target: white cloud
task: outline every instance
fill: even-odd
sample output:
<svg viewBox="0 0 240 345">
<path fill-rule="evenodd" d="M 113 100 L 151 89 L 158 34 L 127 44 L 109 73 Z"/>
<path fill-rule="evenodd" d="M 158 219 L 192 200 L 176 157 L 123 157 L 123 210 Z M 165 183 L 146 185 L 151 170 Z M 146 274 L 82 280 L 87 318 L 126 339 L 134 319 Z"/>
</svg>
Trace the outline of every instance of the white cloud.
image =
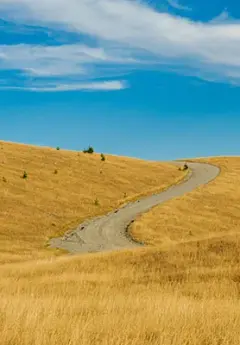
<svg viewBox="0 0 240 345">
<path fill-rule="evenodd" d="M 64 46 L 54 49 L 50 47 L 33 47 L 32 53 L 30 47 L 24 47 L 27 55 L 24 59 L 24 51 L 18 62 L 16 57 L 11 60 L 9 53 L 5 60 L 1 60 L 1 68 L 7 67 L 18 68 L 18 66 L 27 73 L 40 76 L 49 75 L 64 75 L 77 74 L 81 76 L 91 76 L 98 71 L 98 64 L 104 65 L 111 64 L 117 69 L 118 64 L 140 68 L 139 63 L 149 61 L 149 68 L 159 68 L 159 64 L 166 64 L 172 66 L 178 66 L 184 74 L 190 72 L 205 75 L 209 73 L 217 78 L 231 80 L 234 76 L 239 75 L 240 67 L 240 23 L 204 23 L 191 21 L 185 18 L 173 16 L 167 13 L 161 13 L 139 0 L 43 0 L 39 1 L 29 0 L 0 0 L 0 8 L 3 17 L 10 18 L 26 23 L 46 25 L 44 27 L 59 26 L 67 30 L 90 35 L 97 38 L 100 46 L 94 50 L 88 47 L 83 48 L 78 45 Z M 6 54 L 6 47 L 0 51 L 0 55 Z"/>
<path fill-rule="evenodd" d="M 59 77 L 66 77 L 75 76 L 79 79 L 87 79 L 101 76 L 101 72 L 105 67 L 105 74 L 107 73 L 107 69 L 113 66 L 124 64 L 124 66 L 140 63 L 135 58 L 130 56 L 127 52 L 120 50 L 115 47 L 95 48 L 87 47 L 86 45 L 78 44 L 55 46 L 40 46 L 34 45 L 21 44 L 17 45 L 0 45 L 0 70 L 17 70 L 22 72 L 30 77 L 42 78 Z"/>
<path fill-rule="evenodd" d="M 85 64 L 92 63 L 95 61 L 105 61 L 110 60 L 110 57 L 106 56 L 102 49 L 92 49 L 82 45 L 66 45 L 54 47 L 47 47 L 21 44 L 19 45 L 8 45 L 0 46 L 0 69 L 10 69 L 21 70 L 31 75 L 40 76 L 38 77 L 78 74 L 84 74 L 85 72 L 83 67 Z"/>
<path fill-rule="evenodd" d="M 128 87 L 126 82 L 124 81 L 103 81 L 101 82 L 94 82 L 75 84 L 65 84 L 57 85 L 49 87 L 25 87 L 1 86 L 0 89 L 5 90 L 9 89 L 14 90 L 21 90 L 35 92 L 55 92 L 76 91 L 80 90 L 85 91 L 114 91 L 126 89 Z"/>
<path fill-rule="evenodd" d="M 188 11 L 192 11 L 192 8 L 188 7 L 189 6 L 185 6 L 181 4 L 180 3 L 180 2 L 176 0 L 167 0 L 168 4 L 172 7 L 179 10 Z"/>
</svg>

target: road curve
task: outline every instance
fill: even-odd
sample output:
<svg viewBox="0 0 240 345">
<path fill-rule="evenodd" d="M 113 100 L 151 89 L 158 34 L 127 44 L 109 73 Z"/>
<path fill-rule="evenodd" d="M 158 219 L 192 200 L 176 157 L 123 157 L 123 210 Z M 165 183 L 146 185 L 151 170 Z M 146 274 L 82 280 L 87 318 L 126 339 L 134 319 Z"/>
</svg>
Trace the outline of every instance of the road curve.
<svg viewBox="0 0 240 345">
<path fill-rule="evenodd" d="M 71 254 L 107 251 L 138 247 L 144 245 L 134 241 L 128 234 L 127 230 L 129 225 L 133 221 L 141 214 L 149 210 L 153 207 L 171 199 L 181 196 L 191 191 L 200 186 L 208 183 L 217 177 L 221 170 L 215 166 L 203 163 L 192 163 L 188 163 L 190 170 L 188 176 L 184 179 L 182 183 L 172 186 L 166 190 L 158 194 L 142 198 L 137 201 L 129 203 L 125 206 L 104 216 L 98 217 L 83 223 L 74 231 L 67 233 L 63 237 L 51 239 L 48 245 L 52 248 L 57 248 L 66 250 Z M 184 164 L 180 162 L 171 162 L 178 166 Z"/>
</svg>

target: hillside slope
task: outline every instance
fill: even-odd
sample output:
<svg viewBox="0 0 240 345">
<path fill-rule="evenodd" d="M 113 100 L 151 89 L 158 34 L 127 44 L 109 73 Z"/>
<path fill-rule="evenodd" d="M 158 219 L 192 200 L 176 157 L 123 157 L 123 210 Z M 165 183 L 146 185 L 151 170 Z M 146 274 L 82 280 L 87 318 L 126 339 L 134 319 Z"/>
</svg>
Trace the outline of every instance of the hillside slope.
<svg viewBox="0 0 240 345">
<path fill-rule="evenodd" d="M 91 155 L 75 152 L 44 148 L 10 143 L 0 142 L 0 263 L 39 258 L 52 254 L 49 250 L 45 250 L 44 246 L 51 237 L 57 236 L 77 225 L 86 218 L 105 213 L 121 204 L 138 196 L 160 190 L 182 178 L 183 174 L 175 167 L 165 163 L 156 163 L 121 157 L 107 156 L 106 162 L 102 162 L 98 154 Z M 22 179 L 25 170 L 28 178 Z"/>
<path fill-rule="evenodd" d="M 131 229 L 131 234 L 138 240 L 144 241 L 148 244 L 167 249 L 181 243 L 190 243 L 200 241 L 230 241 L 239 236 L 240 220 L 240 157 L 215 157 L 217 158 L 200 159 L 192 160 L 195 162 L 205 162 L 221 167 L 221 173 L 219 177 L 208 185 L 203 186 L 182 197 L 170 201 L 153 209 L 139 218 Z"/>
</svg>

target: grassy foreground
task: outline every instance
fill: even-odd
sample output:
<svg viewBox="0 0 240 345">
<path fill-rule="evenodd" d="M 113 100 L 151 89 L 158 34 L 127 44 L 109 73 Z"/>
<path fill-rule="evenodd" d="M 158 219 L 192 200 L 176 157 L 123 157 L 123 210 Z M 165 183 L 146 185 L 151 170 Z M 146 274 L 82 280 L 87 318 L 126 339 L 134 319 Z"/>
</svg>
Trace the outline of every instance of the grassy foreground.
<svg viewBox="0 0 240 345">
<path fill-rule="evenodd" d="M 219 267 L 215 268 L 209 259 L 204 262 L 205 266 L 198 271 L 191 260 L 191 253 L 187 252 L 162 253 L 158 250 L 151 248 L 129 252 L 125 251 L 113 254 L 95 254 L 88 257 L 60 258 L 43 262 L 7 265 L 0 270 L 1 278 L 0 331 L 2 345 L 42 345 L 46 344 L 57 345 L 99 344 L 104 345 L 193 345 L 213 345 L 239 345 L 240 304 L 239 299 L 239 269 L 222 268 L 219 273 Z M 200 265 L 199 260 L 196 265 Z"/>
</svg>

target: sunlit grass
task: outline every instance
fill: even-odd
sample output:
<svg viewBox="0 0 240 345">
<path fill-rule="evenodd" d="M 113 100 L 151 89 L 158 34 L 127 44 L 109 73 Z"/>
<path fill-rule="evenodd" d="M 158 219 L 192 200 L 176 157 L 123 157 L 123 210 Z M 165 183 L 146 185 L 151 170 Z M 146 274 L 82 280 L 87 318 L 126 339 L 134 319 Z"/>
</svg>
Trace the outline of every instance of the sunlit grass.
<svg viewBox="0 0 240 345">
<path fill-rule="evenodd" d="M 240 337 L 240 258 L 240 214 L 239 210 L 240 188 L 240 158 L 220 158 L 209 160 L 222 168 L 221 175 L 207 186 L 201 187 L 185 196 L 166 203 L 139 218 L 131 231 L 136 238 L 149 243 L 149 247 L 121 251 L 114 253 L 104 253 L 76 256 L 48 257 L 45 250 L 40 249 L 44 242 L 41 227 L 37 228 L 40 234 L 34 232 L 35 215 L 20 217 L 25 208 L 19 208 L 17 201 L 11 209 L 19 210 L 12 222 L 25 220 L 30 227 L 27 231 L 28 245 L 21 226 L 16 226 L 11 234 L 12 246 L 8 247 L 9 235 L 6 227 L 1 226 L 1 246 L 5 248 L 4 259 L 10 262 L 0 266 L 0 323 L 1 345 L 76 345 L 80 344 L 125 345 L 238 345 Z M 144 185 L 146 193 L 152 188 L 156 188 L 156 179 L 160 179 L 160 165 L 114 157 L 108 169 L 108 183 L 112 192 L 112 203 L 117 205 L 126 188 L 126 180 L 133 181 L 129 184 L 128 197 L 132 197 L 141 192 Z M 77 221 L 80 214 L 63 210 L 69 191 L 62 195 L 62 182 L 58 181 L 53 190 L 60 195 L 61 207 L 67 220 L 65 224 Z M 96 183 L 92 181 L 92 186 L 99 186 L 99 194 L 88 191 L 91 200 L 103 200 L 102 192 L 106 190 L 96 177 Z M 94 162 L 95 172 L 100 160 L 98 155 L 89 158 L 83 155 L 82 159 L 89 160 L 89 169 Z M 115 164 L 114 173 L 122 189 L 118 192 L 114 183 L 110 183 Z M 1 214 L 1 225 L 8 221 L 6 211 Z M 73 190 L 82 188 L 76 176 Z M 150 170 L 147 177 L 139 177 L 143 169 Z M 77 156 L 77 153 L 64 153 L 60 150 L 56 154 Z M 87 209 L 90 215 L 96 212 L 94 205 Z M 110 205 L 102 203 L 101 213 L 105 211 Z M 179 178 L 173 168 L 171 179 Z M 39 216 L 36 222 L 48 223 Z M 46 184 L 44 176 L 41 188 Z M 125 166 L 120 173 L 119 166 Z M 56 234 L 58 230 L 53 230 L 51 234 Z M 25 191 L 32 195 L 26 186 Z M 13 263 L 13 257 L 19 262 Z M 82 180 L 88 177 L 83 174 Z M 85 206 L 80 204 L 81 211 Z M 32 254 L 33 247 L 36 252 Z M 56 152 L 50 153 L 55 156 Z M 117 197 L 113 198 L 115 192 Z"/>
</svg>

